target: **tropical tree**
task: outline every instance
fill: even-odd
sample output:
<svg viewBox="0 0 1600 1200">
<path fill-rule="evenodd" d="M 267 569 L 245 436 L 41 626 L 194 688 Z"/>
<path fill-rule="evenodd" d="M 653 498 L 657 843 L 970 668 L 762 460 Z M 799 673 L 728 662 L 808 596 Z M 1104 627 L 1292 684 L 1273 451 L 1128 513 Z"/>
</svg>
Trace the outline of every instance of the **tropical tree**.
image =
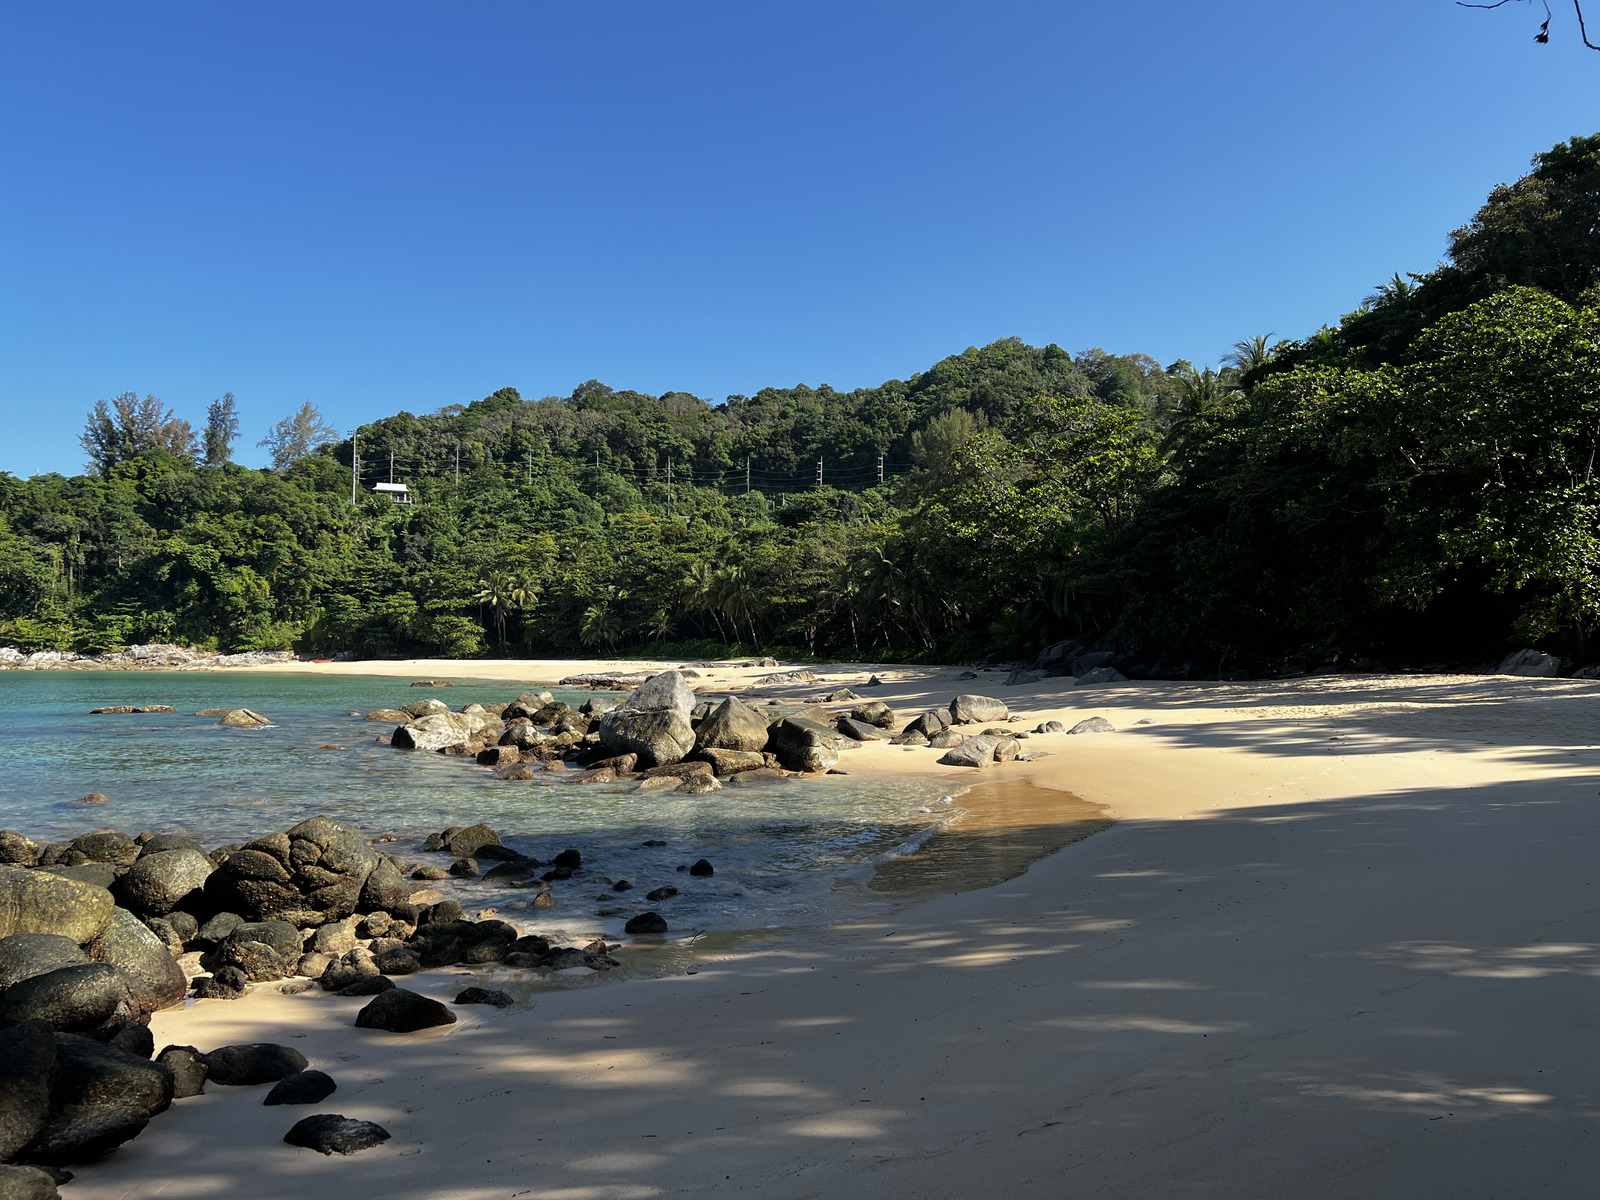
<svg viewBox="0 0 1600 1200">
<path fill-rule="evenodd" d="M 257 445 L 268 449 L 271 455 L 273 468 L 281 472 L 308 455 L 320 445 L 338 438 L 338 430 L 324 421 L 321 413 L 307 400 L 297 412 L 275 424 Z"/>
<path fill-rule="evenodd" d="M 193 458 L 197 451 L 193 429 L 188 421 L 178 417 L 157 398 L 147 394 L 142 400 L 133 392 L 124 392 L 110 401 L 98 400 L 90 411 L 84 432 L 78 439 L 89 457 L 88 468 L 107 477 L 113 466 L 153 450 L 161 449 L 180 457 Z"/>
<path fill-rule="evenodd" d="M 206 424 L 203 433 L 203 443 L 204 465 L 218 468 L 230 460 L 232 444 L 239 431 L 239 423 L 235 398 L 231 392 L 225 392 L 223 396 L 213 401 L 208 407 Z"/>
</svg>

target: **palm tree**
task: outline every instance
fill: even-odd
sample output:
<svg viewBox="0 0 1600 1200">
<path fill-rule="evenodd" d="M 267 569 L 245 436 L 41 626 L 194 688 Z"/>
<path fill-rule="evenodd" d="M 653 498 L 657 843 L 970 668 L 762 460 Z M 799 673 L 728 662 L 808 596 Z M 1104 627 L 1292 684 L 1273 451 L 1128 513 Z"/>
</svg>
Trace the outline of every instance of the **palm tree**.
<svg viewBox="0 0 1600 1200">
<path fill-rule="evenodd" d="M 1208 366 L 1202 371 L 1185 362 L 1176 375 L 1180 396 L 1179 412 L 1172 423 L 1161 447 L 1164 454 L 1186 438 L 1195 426 L 1219 412 L 1225 405 L 1243 395 L 1241 391 L 1230 386 L 1218 373 Z"/>
<path fill-rule="evenodd" d="M 1247 375 L 1270 362 L 1276 353 L 1269 343 L 1272 333 L 1253 337 L 1233 343 L 1233 349 L 1221 357 L 1224 363 L 1236 369 L 1241 376 Z"/>
<path fill-rule="evenodd" d="M 1369 309 L 1405 299 L 1413 294 L 1421 277 L 1413 274 L 1407 277 L 1396 271 L 1390 279 L 1385 281 L 1372 293 L 1363 299 L 1363 308 Z"/>
<path fill-rule="evenodd" d="M 539 595 L 538 587 L 529 576 L 496 570 L 479 580 L 479 589 L 474 598 L 479 605 L 488 607 L 497 632 L 497 638 L 503 652 L 506 645 L 506 625 L 510 614 L 533 606 Z"/>
<path fill-rule="evenodd" d="M 579 633 L 580 639 L 585 646 L 604 644 L 609 652 L 626 632 L 626 626 L 618 609 L 619 603 L 627 598 L 627 592 L 610 585 L 597 600 L 586 608 L 580 622 Z"/>
<path fill-rule="evenodd" d="M 690 563 L 677 591 L 680 601 L 688 611 L 710 613 L 718 631 L 718 640 L 724 643 L 728 641 L 715 600 L 718 583 L 717 574 L 707 559 L 696 559 Z"/>
</svg>

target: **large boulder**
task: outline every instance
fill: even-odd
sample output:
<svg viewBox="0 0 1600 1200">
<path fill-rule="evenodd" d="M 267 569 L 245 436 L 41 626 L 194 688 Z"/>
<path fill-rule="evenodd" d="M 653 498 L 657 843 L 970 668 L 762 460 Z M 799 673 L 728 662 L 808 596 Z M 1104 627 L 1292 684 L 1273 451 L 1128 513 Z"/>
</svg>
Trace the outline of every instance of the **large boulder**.
<svg viewBox="0 0 1600 1200">
<path fill-rule="evenodd" d="M 0 1032 L 0 1161 L 11 1161 L 20 1150 L 40 1136 L 47 1124 L 49 1112 L 49 1083 L 56 1064 L 56 1036 L 50 1025 L 43 1020 L 31 1020 Z"/>
<path fill-rule="evenodd" d="M 0 866 L 0 938 L 9 938 L 14 933 L 58 933 L 82 946 L 102 935 L 110 921 L 110 911 L 116 907 L 107 889 L 23 867 Z"/>
<path fill-rule="evenodd" d="M 68 966 L 89 961 L 88 957 L 71 938 L 53 934 L 27 933 L 14 935 L 0 940 L 0 991 L 24 980 Z"/>
<path fill-rule="evenodd" d="M 412 889 L 393 861 L 386 857 L 381 857 L 364 882 L 358 902 L 358 910 L 365 912 L 385 911 L 407 900 Z"/>
<path fill-rule="evenodd" d="M 216 908 L 239 912 L 255 920 L 281 919 L 304 928 L 342 919 L 354 912 L 367 879 L 379 860 L 376 852 L 355 828 L 322 816 L 310 818 L 283 834 L 262 838 L 231 854 L 207 881 L 207 896 Z"/>
<path fill-rule="evenodd" d="M 391 738 L 391 744 L 395 748 L 434 751 L 475 745 L 475 735 L 480 728 L 461 714 L 446 712 L 421 717 L 397 728 Z"/>
<path fill-rule="evenodd" d="M 847 717 L 840 717 L 837 722 L 836 726 L 839 732 L 857 741 L 868 741 L 883 740 L 888 736 L 877 726 Z"/>
<path fill-rule="evenodd" d="M 14 1165 L 0 1165 L 0 1200 L 61 1200 L 55 1176 L 41 1167 Z"/>
<path fill-rule="evenodd" d="M 882 701 L 871 701 L 854 707 L 850 714 L 850 719 L 886 729 L 895 726 L 897 719 L 894 710 Z"/>
<path fill-rule="evenodd" d="M 376 1029 L 400 1033 L 453 1024 L 457 1017 L 441 1002 L 396 986 L 375 996 L 356 1016 L 355 1027 Z"/>
<path fill-rule="evenodd" d="M 131 838 L 115 830 L 103 830 L 80 836 L 69 842 L 60 859 L 61 865 L 74 866 L 88 862 L 107 863 L 119 868 L 128 868 L 139 857 L 142 847 Z"/>
<path fill-rule="evenodd" d="M 203 1093 L 208 1071 L 203 1055 L 193 1046 L 168 1045 L 155 1057 L 155 1061 L 173 1072 L 175 1085 L 174 1098 L 187 1098 Z"/>
<path fill-rule="evenodd" d="M 271 722 L 269 718 L 254 710 L 243 708 L 228 709 L 219 716 L 218 724 L 224 726 L 248 728 L 269 726 Z"/>
<path fill-rule="evenodd" d="M 994 698 L 968 694 L 955 697 L 949 706 L 952 724 L 978 723 L 1005 720 L 1008 715 L 1008 708 L 1005 702 Z"/>
<path fill-rule="evenodd" d="M 206 880 L 216 868 L 208 856 L 197 849 L 177 848 L 142 855 L 113 887 L 113 893 L 121 903 L 134 911 L 147 916 L 164 916 L 202 889 Z"/>
<path fill-rule="evenodd" d="M 454 830 L 445 841 L 444 847 L 455 857 L 467 857 L 476 855 L 487 846 L 501 847 L 502 843 L 499 834 L 489 826 L 482 823 Z"/>
<path fill-rule="evenodd" d="M 786 769 L 811 773 L 825 770 L 838 762 L 838 752 L 845 740 L 837 731 L 819 722 L 800 717 L 788 717 L 769 729 L 768 748 Z"/>
<path fill-rule="evenodd" d="M 113 910 L 112 919 L 99 946 L 98 960 L 123 970 L 133 980 L 132 997 L 142 1014 L 181 1004 L 187 992 L 187 978 L 163 942 L 128 910 L 119 907 Z"/>
<path fill-rule="evenodd" d="M 1003 739 L 993 735 L 979 735 L 967 738 L 959 745 L 949 750 L 937 761 L 942 765 L 973 767 L 981 768 L 996 762 L 995 749 Z"/>
<path fill-rule="evenodd" d="M 695 732 L 695 749 L 702 752 L 709 749 L 756 752 L 763 750 L 768 739 L 768 729 L 765 717 L 754 709 L 730 696 L 708 714 Z"/>
<path fill-rule="evenodd" d="M 1508 655 L 1497 668 L 1496 674 L 1524 677 L 1554 677 L 1559 674 L 1560 662 L 1558 657 L 1533 649 L 1525 649 Z"/>
<path fill-rule="evenodd" d="M 308 1063 L 304 1056 L 294 1048 L 272 1043 L 244 1043 L 220 1047 L 201 1056 L 207 1068 L 207 1082 L 225 1086 L 250 1086 L 276 1082 L 288 1076 L 306 1070 Z"/>
<path fill-rule="evenodd" d="M 620 708 L 625 711 L 641 712 L 648 711 L 677 711 L 687 717 L 695 703 L 691 689 L 681 673 L 675 670 L 669 670 L 651 677 L 631 692 Z"/>
<path fill-rule="evenodd" d="M 435 715 L 446 715 L 450 713 L 449 705 L 436 698 L 428 697 L 403 706 L 398 710 L 413 720 Z"/>
<path fill-rule="evenodd" d="M 947 728 L 950 723 L 949 719 L 942 710 L 929 710 L 912 719 L 901 732 L 902 737 L 915 734 L 925 738 L 930 738 Z"/>
<path fill-rule="evenodd" d="M 678 762 L 693 749 L 696 737 L 685 712 L 669 709 L 646 711 L 635 711 L 621 708 L 602 716 L 598 733 L 602 753 L 608 755 L 635 754 L 639 765 L 646 767 Z"/>
<path fill-rule="evenodd" d="M 56 1038 L 56 1069 L 51 1081 L 51 1114 L 46 1128 L 25 1153 L 32 1160 L 59 1165 L 84 1162 L 102 1156 L 139 1133 L 151 1118 L 170 1106 L 174 1093 L 174 1077 L 169 1068 L 88 1038 L 59 1033 Z"/>
<path fill-rule="evenodd" d="M 9 830 L 0 830 L 0 864 L 31 866 L 37 862 L 42 852 L 42 847 L 21 833 Z"/>
<path fill-rule="evenodd" d="M 139 985 L 121 969 L 109 963 L 85 962 L 67 966 L 23 980 L 0 993 L 0 1028 L 32 1020 L 45 1020 L 56 1030 L 77 1033 L 107 1033 L 136 1019 L 142 1010 L 134 995 Z"/>
<path fill-rule="evenodd" d="M 705 760 L 710 763 L 715 774 L 722 777 L 731 776 L 743 772 L 762 768 L 767 764 L 764 756 L 761 752 L 716 748 L 706 748 L 698 752 Z"/>
<path fill-rule="evenodd" d="M 205 854 L 204 848 L 198 841 L 176 834 L 159 834 L 142 843 L 140 858 L 147 858 L 159 853 L 181 849 L 189 849 Z"/>
</svg>

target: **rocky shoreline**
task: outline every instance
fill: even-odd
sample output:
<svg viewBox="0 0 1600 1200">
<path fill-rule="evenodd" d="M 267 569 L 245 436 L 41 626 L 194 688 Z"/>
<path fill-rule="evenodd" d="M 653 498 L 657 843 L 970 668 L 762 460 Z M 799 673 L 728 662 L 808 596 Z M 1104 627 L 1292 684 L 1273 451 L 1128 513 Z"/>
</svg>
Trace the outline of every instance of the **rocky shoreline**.
<svg viewBox="0 0 1600 1200">
<path fill-rule="evenodd" d="M 284 831 L 209 849 L 182 835 L 97 830 L 52 845 L 0 830 L 0 1165 L 0 1196 L 52 1196 L 72 1165 L 97 1159 L 139 1134 L 153 1117 L 210 1085 L 271 1086 L 264 1104 L 321 1104 L 338 1086 L 290 1047 L 266 1044 L 156 1047 L 148 1026 L 152 1013 L 189 1001 L 230 1001 L 263 987 L 364 998 L 353 1026 L 401 1033 L 454 1024 L 453 1006 L 397 984 L 410 975 L 462 965 L 542 976 L 615 970 L 630 948 L 600 938 L 569 946 L 501 918 L 494 906 L 470 914 L 439 888 L 476 879 L 531 893 L 532 910 L 555 909 L 561 886 L 607 889 L 597 899 L 628 915 L 625 932 L 637 942 L 659 944 L 668 933 L 673 884 L 602 877 L 570 846 L 544 859 L 511 847 L 487 824 L 445 828 L 402 855 L 392 834 L 371 838 L 341 821 L 317 815 Z M 1029 757 L 1020 749 L 1029 736 L 1070 731 L 1051 721 L 1030 732 L 999 726 L 959 730 L 1011 719 L 1003 701 L 969 694 L 904 721 L 887 705 L 844 689 L 794 702 L 696 697 L 686 670 L 565 680 L 563 684 L 624 691 L 571 707 L 545 692 L 454 711 L 435 696 L 365 717 L 397 722 L 384 740 L 398 749 L 462 757 L 512 781 L 559 769 L 577 783 L 632 783 L 636 789 L 697 793 L 838 770 L 839 752 L 871 740 L 944 751 L 939 763 L 977 767 Z M 389 1134 L 378 1125 L 320 1111 L 286 1130 L 285 1143 L 342 1155 L 380 1144 Z M 457 992 L 453 1005 L 514 1006 L 510 993 L 473 985 Z M 205 712 L 247 727 L 270 720 L 248 709 Z M 716 866 L 704 859 L 676 867 L 688 881 L 713 876 Z M 765 677 L 769 686 L 792 687 L 814 681 L 803 670 Z M 107 715 L 169 711 L 165 705 L 121 705 L 99 710 Z M 1096 717 L 1069 732 L 1108 730 Z"/>
<path fill-rule="evenodd" d="M 293 651 L 258 651 L 224 654 L 170 644 L 154 643 L 101 654 L 81 655 L 68 651 L 50 650 L 27 653 L 12 647 L 0 647 L 0 670 L 67 670 L 184 671 L 224 670 L 288 663 L 301 658 Z M 354 656 L 338 656 L 337 661 L 348 661 Z"/>
</svg>

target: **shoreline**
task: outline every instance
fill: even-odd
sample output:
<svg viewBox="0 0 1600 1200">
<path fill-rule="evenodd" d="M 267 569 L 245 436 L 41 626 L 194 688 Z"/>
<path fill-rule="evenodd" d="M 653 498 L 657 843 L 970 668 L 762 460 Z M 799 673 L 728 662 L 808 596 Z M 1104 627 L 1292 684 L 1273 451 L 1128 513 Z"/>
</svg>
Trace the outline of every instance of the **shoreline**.
<svg viewBox="0 0 1600 1200">
<path fill-rule="evenodd" d="M 868 743 L 840 761 L 852 774 L 911 773 L 983 792 L 987 822 L 1035 835 L 1035 821 L 1098 805 L 1119 824 L 1032 861 L 1019 873 L 916 901 L 879 918 L 783 937 L 704 947 L 693 972 L 533 994 L 531 1010 L 467 1015 L 447 1032 L 392 1036 L 348 1028 L 358 1001 L 270 992 L 155 1014 L 156 1044 L 294 1039 L 341 1087 L 320 1109 L 384 1123 L 394 1141 L 344 1161 L 288 1150 L 278 1139 L 299 1112 L 263 1109 L 251 1089 L 218 1088 L 177 1106 L 108 1160 L 80 1169 L 71 1193 L 96 1200 L 164 1194 L 340 1197 L 663 1196 L 688 1190 L 801 1197 L 824 1190 L 938 1198 L 1001 1185 L 1020 1195 L 1180 1195 L 1179 1180 L 1235 1196 L 1581 1195 L 1596 1163 L 1584 1079 L 1600 1066 L 1600 1053 L 1583 1034 L 1600 939 L 1588 877 L 1600 747 L 1600 686 L 1588 681 L 1471 676 L 1332 677 L 1264 683 L 998 687 L 999 672 L 959 683 L 939 669 L 873 667 L 886 684 L 870 693 L 906 714 L 957 689 L 998 696 L 1032 721 L 1106 715 L 1117 733 L 1029 739 L 1044 757 L 985 769 L 923 768 L 937 753 Z M 463 981 L 447 969 L 418 988 L 440 996 Z M 824 668 L 813 690 L 856 683 Z M 1005 805 L 1004 789 L 1048 793 Z"/>
</svg>

